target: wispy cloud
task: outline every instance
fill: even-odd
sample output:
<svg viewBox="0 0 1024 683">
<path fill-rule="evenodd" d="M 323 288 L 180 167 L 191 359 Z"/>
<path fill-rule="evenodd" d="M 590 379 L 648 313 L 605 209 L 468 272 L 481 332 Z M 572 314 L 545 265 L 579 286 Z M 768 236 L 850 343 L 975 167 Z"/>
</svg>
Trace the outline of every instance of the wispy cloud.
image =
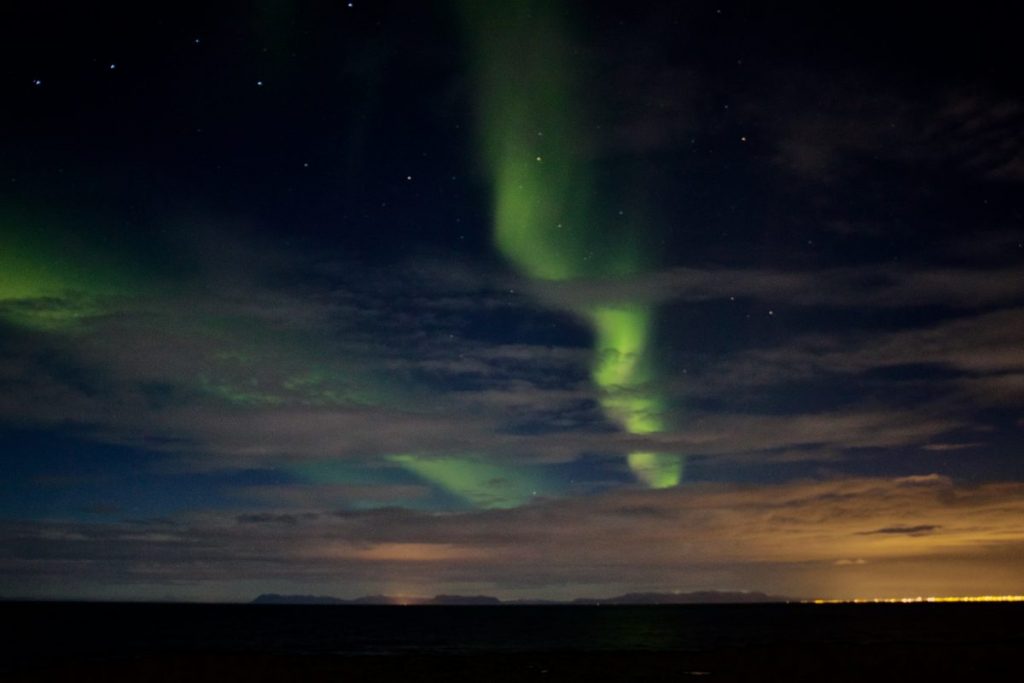
<svg viewBox="0 0 1024 683">
<path fill-rule="evenodd" d="M 335 267 L 317 266 L 332 285 L 312 293 L 260 284 L 270 276 L 233 279 L 233 285 L 196 302 L 172 299 L 142 301 L 118 315 L 97 318 L 70 337 L 24 332 L 5 336 L 0 376 L 9 390 L 0 397 L 0 416 L 23 423 L 72 425 L 95 438 L 179 453 L 188 467 L 227 468 L 328 458 L 363 458 L 409 452 L 489 455 L 507 462 L 566 462 L 584 454 L 655 450 L 712 455 L 762 453 L 767 459 L 814 456 L 809 447 L 827 450 L 829 459 L 846 449 L 926 444 L 971 422 L 943 407 L 942 393 L 981 403 L 1009 405 L 1020 397 L 1024 370 L 1019 351 L 1024 309 L 1012 307 L 972 314 L 969 307 L 1009 305 L 1022 295 L 1021 279 L 984 271 L 870 268 L 811 272 L 727 269 L 678 269 L 618 282 L 581 282 L 543 287 L 540 303 L 519 297 L 509 304 L 475 271 L 452 266 L 436 283 L 437 263 L 410 269 L 415 296 L 392 295 L 383 281 L 354 286 Z M 463 334 L 463 321 L 478 299 L 509 308 L 501 314 L 579 324 L 557 310 L 615 298 L 623 300 L 725 301 L 734 298 L 786 301 L 788 306 L 882 309 L 941 303 L 969 308 L 931 324 L 906 329 L 793 335 L 780 345 L 708 354 L 690 373 L 658 376 L 659 385 L 683 397 L 722 400 L 721 408 L 679 408 L 665 434 L 635 436 L 620 433 L 603 417 L 589 374 L 592 360 L 586 348 L 526 342 L 500 343 Z M 838 375 L 856 377 L 879 369 L 925 363 L 960 375 L 932 382 L 937 389 L 930 404 L 905 405 L 894 393 L 891 402 L 848 403 L 837 407 L 811 405 L 763 414 L 735 400 L 775 385 L 809 383 Z M 547 313 L 542 303 L 558 301 L 558 309 Z M 299 260 L 287 267 L 313 268 Z"/>
<path fill-rule="evenodd" d="M 559 306 L 581 309 L 596 302 L 642 302 L 653 303 L 675 301 L 696 303 L 712 301 L 757 300 L 788 307 L 874 308 L 887 309 L 920 306 L 936 306 L 971 309 L 982 306 L 1003 306 L 1018 303 L 1024 298 L 1024 280 L 1020 267 L 997 269 L 944 268 L 883 265 L 867 265 L 845 268 L 772 270 L 725 268 L 676 268 L 628 278 L 532 284 L 532 288 L 543 299 Z"/>
</svg>

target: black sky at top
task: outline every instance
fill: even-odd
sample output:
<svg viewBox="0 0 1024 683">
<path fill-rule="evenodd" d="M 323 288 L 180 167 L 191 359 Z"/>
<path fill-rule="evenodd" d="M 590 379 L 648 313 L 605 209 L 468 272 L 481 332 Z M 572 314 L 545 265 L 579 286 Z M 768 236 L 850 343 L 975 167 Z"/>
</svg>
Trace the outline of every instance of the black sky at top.
<svg viewBox="0 0 1024 683">
<path fill-rule="evenodd" d="M 8 136 L 4 172 L 19 194 L 43 204 L 93 209 L 112 230 L 155 230 L 170 217 L 194 211 L 219 213 L 289 239 L 341 244 L 369 257 L 422 244 L 486 252 L 486 190 L 473 167 L 471 94 L 455 23 L 445 3 L 359 3 L 351 9 L 341 2 L 185 3 L 162 9 L 119 3 L 80 4 L 11 3 L 5 8 L 4 79 L 11 97 L 3 115 Z M 751 97 L 772 99 L 764 73 L 811 65 L 823 78 L 777 96 L 791 99 L 794 110 L 833 105 L 834 90 L 814 91 L 818 85 L 836 84 L 842 90 L 888 88 L 927 99 L 935 89 L 961 87 L 1011 94 L 1016 82 L 1012 24 L 1004 14 L 978 7 L 762 5 L 655 3 L 586 3 L 577 8 L 596 62 L 661 70 L 691 66 L 701 71 L 703 91 L 697 99 L 699 140 L 694 154 L 644 160 L 658 167 L 652 176 L 684 181 L 689 193 L 655 187 L 667 220 L 684 224 L 679 246 L 707 252 L 712 260 L 736 259 L 736 253 L 720 254 L 721 230 L 755 242 L 773 260 L 791 250 L 783 223 L 791 210 L 789 201 L 771 201 L 787 188 L 764 177 L 760 165 L 734 143 L 739 134 L 750 135 L 756 156 L 756 130 L 735 110 Z M 917 188 L 899 187 L 899 197 L 888 196 L 877 178 L 849 188 L 851 211 L 871 211 L 855 204 L 875 192 L 877 208 L 916 197 Z M 934 187 L 950 181 L 939 171 L 919 181 Z M 917 235 L 893 247 L 904 257 L 916 246 Z M 384 243 L 374 236 L 381 221 L 395 238 Z"/>
</svg>

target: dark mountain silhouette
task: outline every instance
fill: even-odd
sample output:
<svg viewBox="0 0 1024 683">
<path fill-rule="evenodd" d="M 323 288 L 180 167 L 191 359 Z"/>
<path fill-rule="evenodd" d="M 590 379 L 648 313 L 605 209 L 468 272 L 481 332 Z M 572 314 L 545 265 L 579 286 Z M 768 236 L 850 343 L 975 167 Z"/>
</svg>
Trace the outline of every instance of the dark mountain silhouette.
<svg viewBox="0 0 1024 683">
<path fill-rule="evenodd" d="M 437 595 L 425 604 L 446 605 L 499 605 L 503 603 L 498 598 L 490 596 L 479 596 Z"/>
<path fill-rule="evenodd" d="M 432 598 L 374 595 L 351 599 L 344 599 L 327 596 L 263 594 L 253 600 L 252 604 L 331 605 L 668 605 L 699 604 L 744 604 L 798 602 L 796 598 L 766 594 L 762 592 L 730 591 L 698 591 L 682 593 L 660 593 L 654 592 L 632 593 L 606 598 L 580 598 L 568 601 L 518 599 L 513 601 L 502 601 L 492 596 L 482 596 L 438 595 Z"/>
<path fill-rule="evenodd" d="M 585 598 L 573 600 L 571 604 L 643 605 L 678 604 L 738 604 L 795 602 L 793 598 L 767 594 L 760 592 L 730 591 L 697 591 L 684 593 L 630 593 L 605 599 L 593 599 Z"/>
<path fill-rule="evenodd" d="M 350 604 L 350 601 L 328 596 L 303 595 L 262 594 L 252 601 L 252 604 L 286 604 L 301 605 L 328 604 Z"/>
</svg>

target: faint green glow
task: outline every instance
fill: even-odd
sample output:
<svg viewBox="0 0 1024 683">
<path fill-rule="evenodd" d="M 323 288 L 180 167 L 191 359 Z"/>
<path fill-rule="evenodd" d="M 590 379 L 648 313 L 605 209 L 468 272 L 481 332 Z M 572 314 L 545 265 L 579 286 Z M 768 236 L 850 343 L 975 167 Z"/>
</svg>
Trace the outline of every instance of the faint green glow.
<svg viewBox="0 0 1024 683">
<path fill-rule="evenodd" d="M 251 352 L 220 353 L 212 354 L 217 368 L 214 374 L 200 374 L 197 379 L 202 392 L 232 406 L 244 407 L 297 406 L 324 408 L 343 406 L 374 406 L 389 403 L 387 388 L 367 375 L 359 376 L 360 382 L 352 382 L 357 373 L 344 374 L 340 367 L 329 371 L 309 356 L 308 348 L 268 345 L 263 353 Z M 309 369 L 274 373 L 274 370 L 299 365 L 304 363 L 308 364 Z"/>
<path fill-rule="evenodd" d="M 380 401 L 380 397 L 374 398 L 368 390 L 358 392 L 350 389 L 346 392 L 343 388 L 343 383 L 336 377 L 322 369 L 317 368 L 290 376 L 283 381 L 282 388 L 290 394 L 301 398 L 304 403 L 315 406 L 348 405 L 372 405 Z"/>
<path fill-rule="evenodd" d="M 483 508 L 512 508 L 523 504 L 535 496 L 543 493 L 546 486 L 545 480 L 531 469 L 505 467 L 480 460 L 447 456 L 437 457 L 403 454 L 391 456 L 388 459 L 471 505 Z"/>
<path fill-rule="evenodd" d="M 235 407 L 284 406 L 326 408 L 341 406 L 349 407 L 386 405 L 413 409 L 421 400 L 412 389 L 400 385 L 386 373 L 352 353 L 339 353 L 337 345 L 328 339 L 293 329 L 280 329 L 244 315 L 228 316 L 199 316 L 189 331 L 190 336 L 209 340 L 205 345 L 215 348 L 206 361 L 207 370 L 198 376 L 200 391 Z"/>
<path fill-rule="evenodd" d="M 563 281 L 586 277 L 622 277 L 642 271 L 646 264 L 634 226 L 620 220 L 617 212 L 602 211 L 587 153 L 592 148 L 586 132 L 593 129 L 584 116 L 583 95 L 578 91 L 579 71 L 572 54 L 573 39 L 565 24 L 565 11 L 560 3 L 543 0 L 495 3 L 464 0 L 460 5 L 467 34 L 470 38 L 478 89 L 481 144 L 493 191 L 494 215 L 493 235 L 496 248 L 524 274 L 540 280 Z M 602 405 L 609 416 L 635 435 L 663 431 L 663 402 L 649 391 L 652 378 L 652 311 L 648 306 L 624 304 L 577 311 L 591 323 L 595 336 L 595 359 L 591 377 L 602 392 Z M 643 452 L 631 454 L 627 460 L 637 477 L 654 488 L 678 484 L 683 464 L 679 456 Z"/>
<path fill-rule="evenodd" d="M 202 376 L 199 379 L 200 387 L 205 393 L 231 405 L 242 407 L 263 407 L 278 406 L 285 403 L 285 399 L 281 396 L 271 392 L 261 390 L 258 383 L 254 380 L 241 384 L 233 384 L 214 381 Z"/>
<path fill-rule="evenodd" d="M 31 219 L 17 212 L 8 211 L 0 215 L 0 319 L 15 325 L 45 331 L 71 331 L 84 320 L 107 313 L 126 300 L 150 292 L 152 283 L 142 276 L 140 267 L 130 259 L 118 258 L 116 247 L 100 248 L 72 232 L 39 227 L 49 219 L 41 218 Z"/>
<path fill-rule="evenodd" d="M 108 273 L 88 263 L 71 258 L 60 250 L 35 244 L 12 235 L 5 235 L 0 253 L 0 315 L 9 322 L 27 327 L 52 330 L 73 324 L 85 318 L 100 314 L 104 309 L 104 300 L 119 293 L 119 282 Z"/>
</svg>

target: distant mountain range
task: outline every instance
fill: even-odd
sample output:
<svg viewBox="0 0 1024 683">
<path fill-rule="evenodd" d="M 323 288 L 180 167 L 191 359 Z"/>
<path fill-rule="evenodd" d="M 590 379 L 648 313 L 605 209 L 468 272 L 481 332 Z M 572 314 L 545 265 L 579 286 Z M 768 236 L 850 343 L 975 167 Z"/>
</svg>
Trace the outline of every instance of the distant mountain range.
<svg viewBox="0 0 1024 683">
<path fill-rule="evenodd" d="M 628 605 L 737 604 L 798 602 L 798 599 L 759 592 L 727 591 L 698 591 L 682 593 L 631 593 L 602 599 L 594 598 L 579 598 L 571 601 L 527 600 L 504 601 L 492 596 L 437 595 L 431 598 L 419 597 L 374 595 L 351 599 L 343 599 L 329 596 L 262 594 L 253 600 L 251 604 L 290 605 L 512 605 Z"/>
<path fill-rule="evenodd" d="M 799 602 L 799 599 L 783 596 L 771 595 L 760 592 L 730 591 L 698 591 L 681 593 L 630 593 L 606 599 L 574 599 L 571 604 L 608 604 L 631 605 L 686 604 L 727 604 L 772 603 Z"/>
</svg>

